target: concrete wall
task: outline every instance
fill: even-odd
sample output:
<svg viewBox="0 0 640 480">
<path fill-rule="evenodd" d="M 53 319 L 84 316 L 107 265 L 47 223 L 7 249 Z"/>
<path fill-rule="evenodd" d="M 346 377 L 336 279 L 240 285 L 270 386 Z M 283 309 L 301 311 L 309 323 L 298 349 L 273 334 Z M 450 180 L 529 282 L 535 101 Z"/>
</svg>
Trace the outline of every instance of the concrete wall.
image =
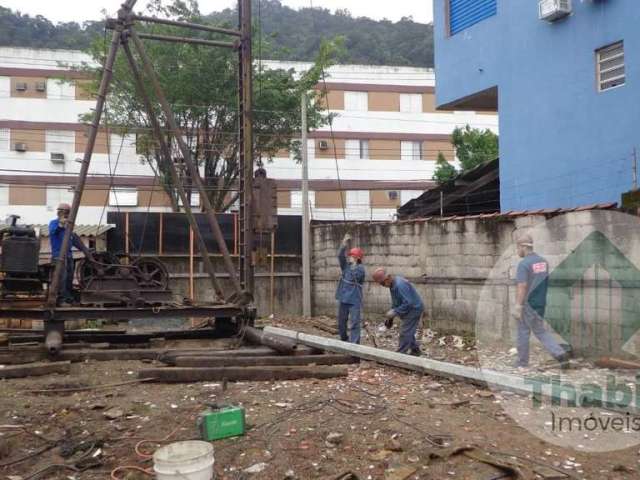
<svg viewBox="0 0 640 480">
<path fill-rule="evenodd" d="M 498 0 L 498 14 L 452 36 L 448 36 L 446 6 L 450 0 L 436 0 L 434 17 L 435 33 L 435 63 L 437 74 L 437 104 L 445 105 L 497 86 L 499 100 L 501 171 L 501 202 L 503 211 L 569 207 L 620 200 L 620 195 L 632 187 L 631 156 L 637 144 L 636 126 L 640 120 L 640 111 L 628 108 L 640 95 L 640 31 L 637 27 L 640 16 L 640 3 L 635 0 L 600 1 L 573 1 L 573 15 L 553 23 L 538 20 L 538 1 Z M 596 50 L 623 39 L 625 49 L 626 85 L 599 93 L 596 78 Z"/>
<path fill-rule="evenodd" d="M 435 220 L 398 223 L 317 225 L 313 230 L 313 293 L 314 313 L 335 316 L 337 308 L 334 293 L 340 273 L 336 253 L 345 231 L 352 234 L 355 243 L 366 251 L 367 282 L 365 288 L 365 316 L 377 322 L 382 322 L 382 315 L 390 306 L 389 292 L 371 281 L 370 275 L 378 265 L 387 268 L 390 273 L 405 276 L 415 284 L 426 305 L 427 325 L 439 330 L 460 333 L 480 333 L 491 339 L 509 339 L 516 330 L 511 314 L 515 298 L 515 274 L 518 261 L 513 239 L 526 232 L 533 236 L 537 251 L 548 260 L 552 273 L 595 232 L 602 232 L 629 261 L 628 266 L 614 259 L 609 263 L 625 274 L 609 273 L 620 278 L 636 278 L 635 266 L 640 265 L 640 239 L 634 234 L 640 223 L 637 218 L 613 211 L 583 211 L 550 218 L 541 215 L 449 220 Z M 626 291 L 610 280 L 605 267 L 596 265 L 600 272 L 594 274 L 593 270 L 573 272 L 570 281 L 573 285 L 569 300 L 561 296 L 562 290 L 550 288 L 548 311 L 554 318 L 548 320 L 565 322 L 565 333 L 574 347 L 586 350 L 595 347 L 618 352 L 627 340 L 622 329 L 625 309 L 640 311 L 640 282 Z M 626 305 L 621 299 L 624 292 L 632 291 L 631 300 Z M 593 261 L 602 264 L 602 255 Z"/>
</svg>

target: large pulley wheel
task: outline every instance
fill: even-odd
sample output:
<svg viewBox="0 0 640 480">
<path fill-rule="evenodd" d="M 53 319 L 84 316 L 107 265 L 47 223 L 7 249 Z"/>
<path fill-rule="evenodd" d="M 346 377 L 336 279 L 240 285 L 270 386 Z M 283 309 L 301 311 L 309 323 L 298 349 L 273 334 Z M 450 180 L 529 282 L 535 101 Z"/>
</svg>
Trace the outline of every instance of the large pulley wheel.
<svg viewBox="0 0 640 480">
<path fill-rule="evenodd" d="M 108 252 L 101 252 L 93 254 L 93 261 L 85 258 L 78 262 L 77 273 L 79 284 L 82 289 L 86 288 L 90 285 L 92 281 L 106 277 L 116 275 L 119 267 L 119 262 L 117 257 Z"/>
<path fill-rule="evenodd" d="M 137 281 L 139 288 L 147 290 L 167 290 L 169 285 L 169 274 L 164 264 L 158 259 L 151 257 L 142 257 L 134 261 L 132 265 L 134 267 L 132 272 Z"/>
</svg>

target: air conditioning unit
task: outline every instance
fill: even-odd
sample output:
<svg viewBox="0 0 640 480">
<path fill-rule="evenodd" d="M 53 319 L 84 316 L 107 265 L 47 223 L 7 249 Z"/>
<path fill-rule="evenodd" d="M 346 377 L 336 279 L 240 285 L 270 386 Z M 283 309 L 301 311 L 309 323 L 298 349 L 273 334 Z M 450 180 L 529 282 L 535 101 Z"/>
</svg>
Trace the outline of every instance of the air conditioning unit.
<svg viewBox="0 0 640 480">
<path fill-rule="evenodd" d="M 36 91 L 41 92 L 45 92 L 46 90 L 46 82 L 44 81 L 40 81 L 36 82 Z"/>
<path fill-rule="evenodd" d="M 397 191 L 391 191 L 387 192 L 389 200 L 394 201 L 398 200 L 399 196 L 399 192 Z"/>
<path fill-rule="evenodd" d="M 329 148 L 329 146 L 328 141 L 324 140 L 320 140 L 319 143 L 319 149 L 322 150 L 328 150 Z"/>
<path fill-rule="evenodd" d="M 14 148 L 15 151 L 20 152 L 25 152 L 28 150 L 27 145 L 26 143 L 15 143 Z"/>
<path fill-rule="evenodd" d="M 65 154 L 63 153 L 53 153 L 53 151 L 50 155 L 51 162 L 59 164 L 60 163 L 65 163 Z"/>
<path fill-rule="evenodd" d="M 15 86 L 17 92 L 18 91 L 26 91 L 27 89 L 27 83 L 25 82 L 17 82 Z"/>
<path fill-rule="evenodd" d="M 565 17 L 572 13 L 572 4 L 571 0 L 539 0 L 539 19 L 552 22 Z"/>
</svg>

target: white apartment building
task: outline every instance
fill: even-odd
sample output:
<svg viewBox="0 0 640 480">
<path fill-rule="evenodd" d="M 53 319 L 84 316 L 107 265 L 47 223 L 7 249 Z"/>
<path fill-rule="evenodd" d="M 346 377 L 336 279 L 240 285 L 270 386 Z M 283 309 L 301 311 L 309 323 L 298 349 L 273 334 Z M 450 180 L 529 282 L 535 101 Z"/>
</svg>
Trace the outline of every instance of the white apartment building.
<svg viewBox="0 0 640 480">
<path fill-rule="evenodd" d="M 311 133 L 308 148 L 312 217 L 321 220 L 384 220 L 392 218 L 397 206 L 419 195 L 430 186 L 438 154 L 442 152 L 448 160 L 456 161 L 450 137 L 454 127 L 468 125 L 497 132 L 497 115 L 468 112 L 436 112 L 434 106 L 435 76 L 432 70 L 419 68 L 342 65 L 330 68 L 321 87 L 328 89 L 327 106 L 336 116 L 331 126 Z M 0 219 L 18 213 L 26 223 L 44 223 L 54 217 L 57 203 L 71 200 L 86 140 L 86 127 L 78 118 L 92 109 L 95 103 L 82 88 L 82 77 L 61 67 L 91 61 L 80 51 L 9 48 L 0 48 Z M 121 137 L 100 132 L 78 221 L 85 224 L 105 223 L 107 211 L 147 211 L 171 211 L 169 200 L 155 183 L 153 172 L 136 153 L 135 136 Z M 278 213 L 293 215 L 301 214 L 301 167 L 284 151 L 265 166 L 270 177 L 278 179 Z M 302 72 L 310 64 L 267 61 L 262 68 L 292 68 Z M 72 82 L 59 82 L 60 77 L 67 77 Z"/>
</svg>

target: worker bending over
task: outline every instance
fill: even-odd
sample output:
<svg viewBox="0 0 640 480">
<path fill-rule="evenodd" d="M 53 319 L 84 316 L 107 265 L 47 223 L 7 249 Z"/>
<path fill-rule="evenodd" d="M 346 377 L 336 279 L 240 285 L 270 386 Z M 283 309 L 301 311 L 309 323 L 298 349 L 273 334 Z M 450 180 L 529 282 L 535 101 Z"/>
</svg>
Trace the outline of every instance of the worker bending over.
<svg viewBox="0 0 640 480">
<path fill-rule="evenodd" d="M 336 293 L 336 299 L 339 303 L 338 320 L 338 328 L 341 341 L 349 341 L 355 344 L 359 344 L 361 337 L 361 314 L 363 298 L 363 286 L 365 278 L 365 270 L 362 264 L 364 253 L 362 249 L 358 248 L 353 248 L 347 253 L 347 249 L 351 241 L 351 237 L 347 234 L 344 238 L 340 249 L 338 253 L 338 258 L 341 270 L 341 276 Z"/>
<path fill-rule="evenodd" d="M 415 356 L 419 356 L 421 352 L 419 344 L 416 339 L 415 335 L 424 311 L 424 305 L 418 293 L 414 287 L 409 281 L 402 277 L 389 275 L 383 268 L 378 268 L 373 275 L 374 281 L 382 286 L 390 289 L 392 301 L 392 309 L 387 312 L 385 316 L 386 317 L 385 326 L 391 328 L 396 317 L 400 317 L 402 321 L 399 340 L 399 347 L 397 351 L 400 353 L 409 353 Z"/>
</svg>

